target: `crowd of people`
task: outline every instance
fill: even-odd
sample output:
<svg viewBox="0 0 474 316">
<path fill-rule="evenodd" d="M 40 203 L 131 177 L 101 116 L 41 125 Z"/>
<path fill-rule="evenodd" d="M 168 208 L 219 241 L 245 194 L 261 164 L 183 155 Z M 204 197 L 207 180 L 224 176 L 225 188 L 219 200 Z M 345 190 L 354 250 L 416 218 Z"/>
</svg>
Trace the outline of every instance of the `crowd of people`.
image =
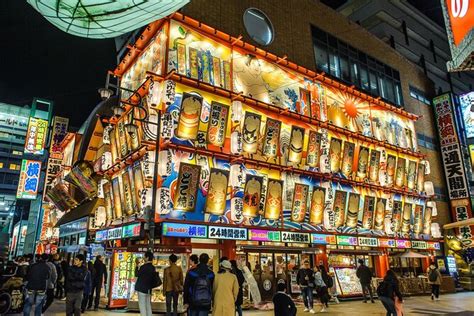
<svg viewBox="0 0 474 316">
<path fill-rule="evenodd" d="M 2 284 L 2 289 L 10 291 L 14 289 L 23 290 L 24 295 L 23 302 L 23 315 L 28 316 L 34 309 L 34 316 L 44 315 L 55 299 L 66 301 L 66 314 L 78 316 L 90 309 L 98 310 L 101 290 L 106 281 L 107 275 L 106 267 L 101 256 L 95 258 L 94 263 L 90 261 L 86 263 L 84 254 L 76 254 L 71 265 L 67 259 L 61 258 L 58 254 L 52 255 L 43 254 L 35 256 L 31 255 L 20 256 L 8 264 L 2 274 L 11 276 Z"/>
</svg>

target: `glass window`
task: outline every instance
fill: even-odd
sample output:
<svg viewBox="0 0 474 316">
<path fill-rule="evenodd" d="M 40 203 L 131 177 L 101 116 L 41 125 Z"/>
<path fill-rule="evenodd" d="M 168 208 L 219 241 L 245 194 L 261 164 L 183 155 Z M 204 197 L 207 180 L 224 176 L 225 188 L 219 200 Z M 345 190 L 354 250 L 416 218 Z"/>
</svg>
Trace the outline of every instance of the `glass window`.
<svg viewBox="0 0 474 316">
<path fill-rule="evenodd" d="M 395 88 L 395 103 L 400 106 L 402 105 L 402 94 L 401 87 L 399 82 L 398 82 L 394 84 Z"/>
<path fill-rule="evenodd" d="M 346 56 L 342 56 L 341 55 L 340 60 L 341 78 L 345 81 L 350 82 L 351 80 L 350 72 L 349 67 L 348 60 Z"/>
<path fill-rule="evenodd" d="M 394 95 L 394 91 L 393 84 L 392 80 L 388 78 L 385 78 L 384 82 L 385 86 L 385 91 L 387 95 L 386 99 L 387 98 L 390 101 L 394 103 L 396 103 Z"/>
<path fill-rule="evenodd" d="M 377 79 L 375 72 L 376 71 L 370 70 L 369 75 L 370 88 L 370 92 L 375 95 L 376 95 L 380 94 L 378 92 Z"/>
<path fill-rule="evenodd" d="M 379 76 L 378 79 L 378 84 L 380 92 L 380 96 L 385 99 L 387 99 L 387 96 L 385 87 L 384 78 L 381 76 Z"/>
<path fill-rule="evenodd" d="M 3 162 L 0 162 L 0 168 L 3 168 L 3 164 L 4 166 Z"/>
<path fill-rule="evenodd" d="M 370 88 L 368 74 L 367 69 L 365 66 L 361 66 L 360 69 L 360 70 L 361 88 L 367 91 L 371 91 L 368 89 Z"/>
<path fill-rule="evenodd" d="M 358 66 L 357 63 L 351 60 L 350 65 L 350 81 L 356 85 L 356 86 L 360 87 L 359 76 Z"/>
<path fill-rule="evenodd" d="M 13 150 L 12 153 L 12 154 L 17 155 L 23 155 L 23 152 L 17 150 Z"/>
<path fill-rule="evenodd" d="M 316 60 L 316 64 L 318 69 L 324 71 L 325 73 L 329 73 L 327 48 L 325 45 L 318 41 L 316 41 L 315 50 Z"/>
<path fill-rule="evenodd" d="M 12 163 L 9 165 L 9 169 L 12 170 L 17 170 L 17 165 Z"/>
<path fill-rule="evenodd" d="M 271 22 L 265 13 L 258 9 L 254 8 L 248 8 L 244 13 L 243 18 L 244 26 L 247 32 L 252 39 L 259 44 L 264 46 L 269 45 L 273 41 L 274 37 L 274 31 L 273 26 Z"/>
<path fill-rule="evenodd" d="M 339 58 L 333 50 L 329 52 L 329 58 L 330 74 L 338 78 L 340 78 L 340 73 Z"/>
</svg>

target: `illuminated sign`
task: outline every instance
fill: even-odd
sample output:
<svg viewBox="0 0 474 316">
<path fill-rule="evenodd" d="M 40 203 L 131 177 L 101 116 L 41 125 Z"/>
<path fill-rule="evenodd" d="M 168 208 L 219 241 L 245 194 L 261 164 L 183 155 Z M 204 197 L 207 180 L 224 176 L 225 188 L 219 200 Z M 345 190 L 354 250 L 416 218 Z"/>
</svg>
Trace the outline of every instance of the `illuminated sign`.
<svg viewBox="0 0 474 316">
<path fill-rule="evenodd" d="M 107 238 L 108 240 L 121 239 L 122 237 L 122 233 L 123 227 L 116 227 L 118 228 L 114 228 L 107 230 Z"/>
<path fill-rule="evenodd" d="M 36 199 L 37 194 L 39 185 L 41 166 L 41 161 L 36 161 L 23 159 L 21 169 L 17 191 L 16 198 L 19 199 Z"/>
<path fill-rule="evenodd" d="M 396 243 L 394 239 L 379 239 L 379 247 L 390 248 L 392 248 L 396 247 Z"/>
<path fill-rule="evenodd" d="M 139 237 L 141 233 L 141 224 L 139 223 L 136 223 L 124 226 L 123 225 L 122 238 L 124 238 Z"/>
<path fill-rule="evenodd" d="M 358 241 L 359 246 L 374 247 L 378 247 L 378 239 L 376 238 L 364 237 L 360 237 L 359 236 Z"/>
<path fill-rule="evenodd" d="M 48 125 L 48 121 L 41 119 L 31 117 L 29 121 L 28 128 L 26 136 L 25 145 L 25 153 L 36 155 L 42 155 L 44 152 L 44 147 L 47 133 Z"/>
<path fill-rule="evenodd" d="M 459 102 L 462 115 L 464 122 L 465 131 L 468 138 L 473 138 L 474 136 L 474 113 L 471 109 L 474 105 L 474 92 L 470 92 L 459 97 Z"/>
<path fill-rule="evenodd" d="M 168 237 L 196 238 L 207 238 L 207 226 L 201 225 L 197 225 L 178 223 L 163 223 L 162 231 L 162 235 Z"/>
<path fill-rule="evenodd" d="M 210 232 L 209 233 L 208 237 L 214 239 L 221 239 L 242 240 L 247 240 L 247 229 L 245 228 L 225 227 L 209 226 L 208 231 Z"/>
<path fill-rule="evenodd" d="M 252 241 L 274 242 L 280 242 L 281 240 L 281 235 L 280 231 L 271 231 L 255 229 L 249 229 L 248 232 L 248 239 Z"/>
<path fill-rule="evenodd" d="M 46 174 L 44 187 L 43 192 L 43 202 L 47 202 L 46 197 L 47 192 L 53 187 L 53 183 L 61 169 L 62 160 L 61 159 L 49 158 L 48 161 Z"/>
<path fill-rule="evenodd" d="M 440 244 L 439 242 L 428 242 L 428 249 L 433 250 L 439 250 L 441 249 Z"/>
<path fill-rule="evenodd" d="M 423 241 L 418 241 L 414 240 L 412 241 L 411 242 L 411 247 L 414 249 L 427 249 L 428 247 L 427 242 Z"/>
<path fill-rule="evenodd" d="M 447 12 L 448 12 L 449 22 L 448 29 L 450 27 L 455 46 L 458 46 L 463 40 L 469 32 L 473 29 L 474 25 L 474 8 L 472 8 L 474 3 L 470 0 L 445 0 Z"/>
<path fill-rule="evenodd" d="M 312 240 L 312 244 L 322 244 L 324 245 L 329 244 L 336 244 L 336 237 L 335 235 L 331 235 L 317 234 L 313 233 L 312 235 L 311 233 Z"/>
<path fill-rule="evenodd" d="M 282 236 L 281 240 L 282 242 L 301 243 L 310 243 L 310 234 L 308 233 L 287 232 L 282 232 L 281 235 Z"/>
<path fill-rule="evenodd" d="M 97 242 L 99 242 L 106 241 L 108 237 L 108 230 L 98 230 L 100 231 L 96 231 L 95 240 Z"/>
<path fill-rule="evenodd" d="M 397 248 L 406 249 L 411 247 L 411 242 L 407 240 L 396 240 L 396 246 Z"/>
<path fill-rule="evenodd" d="M 341 246 L 358 246 L 357 237 L 349 236 L 339 236 L 338 234 L 337 239 L 337 244 Z"/>
<path fill-rule="evenodd" d="M 53 122 L 52 126 L 52 130 L 50 150 L 50 155 L 60 155 L 55 158 L 59 158 L 61 153 L 62 149 L 60 145 L 67 133 L 69 120 L 68 118 L 58 117 L 60 116 L 55 116 Z"/>
</svg>

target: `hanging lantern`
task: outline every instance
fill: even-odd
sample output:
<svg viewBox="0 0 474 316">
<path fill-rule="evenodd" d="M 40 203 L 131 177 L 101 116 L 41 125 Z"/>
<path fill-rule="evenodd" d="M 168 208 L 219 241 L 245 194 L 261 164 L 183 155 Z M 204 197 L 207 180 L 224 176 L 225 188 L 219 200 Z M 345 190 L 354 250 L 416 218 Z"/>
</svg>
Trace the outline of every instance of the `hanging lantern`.
<svg viewBox="0 0 474 316">
<path fill-rule="evenodd" d="M 425 167 L 425 175 L 429 175 L 431 171 L 430 170 L 430 164 L 428 160 L 423 160 L 422 162 L 424 163 Z"/>
<path fill-rule="evenodd" d="M 176 91 L 176 84 L 174 81 L 170 80 L 166 80 L 163 87 L 164 93 L 163 92 L 164 98 L 164 100 L 163 100 L 166 105 L 170 105 L 174 103 L 175 99 Z"/>
<path fill-rule="evenodd" d="M 242 108 L 242 102 L 240 101 L 233 101 L 232 104 L 232 108 L 231 117 L 233 122 L 240 122 L 242 118 L 243 113 Z"/>
<path fill-rule="evenodd" d="M 171 154 L 169 150 L 164 150 L 159 152 L 158 170 L 158 174 L 161 176 L 167 176 L 171 174 L 172 166 L 172 158 Z"/>
<path fill-rule="evenodd" d="M 435 194 L 434 189 L 433 182 L 429 181 L 425 181 L 424 186 L 424 190 L 427 196 L 433 196 Z"/>
<path fill-rule="evenodd" d="M 241 154 L 242 150 L 242 142 L 241 133 L 238 131 L 233 131 L 231 135 L 231 153 L 235 155 L 237 155 Z"/>
</svg>

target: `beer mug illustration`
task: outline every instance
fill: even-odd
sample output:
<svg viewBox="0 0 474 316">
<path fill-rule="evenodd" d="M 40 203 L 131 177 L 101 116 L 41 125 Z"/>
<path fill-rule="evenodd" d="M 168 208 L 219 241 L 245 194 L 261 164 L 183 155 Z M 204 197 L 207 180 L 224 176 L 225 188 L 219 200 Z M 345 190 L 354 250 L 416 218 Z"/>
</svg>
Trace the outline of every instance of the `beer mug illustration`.
<svg viewBox="0 0 474 316">
<path fill-rule="evenodd" d="M 310 217 L 310 223 L 313 224 L 318 225 L 323 223 L 324 210 L 325 202 L 325 189 L 323 188 L 318 187 L 314 187 L 312 196 L 311 200 Z"/>
<path fill-rule="evenodd" d="M 272 219 L 274 220 L 279 219 L 282 209 L 282 201 L 283 183 L 281 180 L 269 179 L 268 181 L 267 194 L 265 206 L 265 213 L 264 217 L 268 219 Z"/>
<path fill-rule="evenodd" d="M 301 161 L 303 149 L 304 138 L 305 130 L 302 128 L 292 126 L 290 142 L 289 151 L 288 161 L 297 164 Z"/>
<path fill-rule="evenodd" d="M 179 138 L 189 140 L 195 140 L 197 136 L 198 132 L 199 123 L 201 110 L 203 100 L 200 96 L 192 95 L 187 93 L 183 93 L 181 108 L 176 135 Z"/>
</svg>

